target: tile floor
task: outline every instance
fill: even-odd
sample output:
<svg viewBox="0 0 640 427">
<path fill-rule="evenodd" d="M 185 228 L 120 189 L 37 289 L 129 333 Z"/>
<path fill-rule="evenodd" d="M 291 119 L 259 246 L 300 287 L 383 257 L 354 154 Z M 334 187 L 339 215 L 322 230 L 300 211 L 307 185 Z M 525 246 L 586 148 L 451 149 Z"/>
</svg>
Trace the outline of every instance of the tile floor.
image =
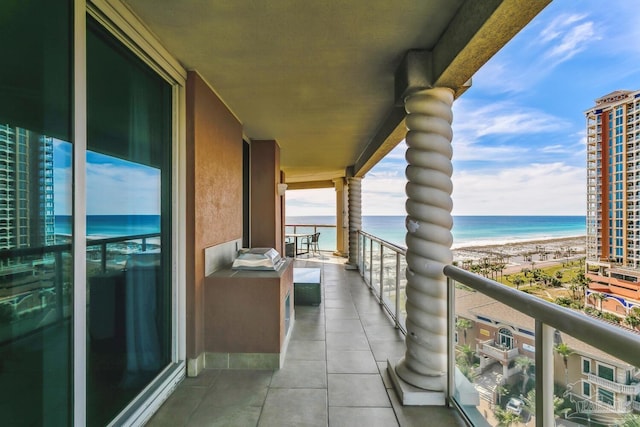
<svg viewBox="0 0 640 427">
<path fill-rule="evenodd" d="M 398 359 L 404 355 L 403 336 L 396 329 L 356 271 L 347 271 L 338 259 L 324 255 L 320 258 L 296 259 L 296 267 L 322 267 L 322 302 L 320 306 L 295 306 L 295 322 L 283 369 L 274 371 L 256 370 L 206 370 L 195 378 L 186 378 L 147 424 L 152 427 L 166 426 L 283 427 L 287 426 L 376 427 L 405 426 L 465 426 L 455 410 L 438 407 L 403 407 L 399 402 L 386 374 L 386 359 Z"/>
</svg>

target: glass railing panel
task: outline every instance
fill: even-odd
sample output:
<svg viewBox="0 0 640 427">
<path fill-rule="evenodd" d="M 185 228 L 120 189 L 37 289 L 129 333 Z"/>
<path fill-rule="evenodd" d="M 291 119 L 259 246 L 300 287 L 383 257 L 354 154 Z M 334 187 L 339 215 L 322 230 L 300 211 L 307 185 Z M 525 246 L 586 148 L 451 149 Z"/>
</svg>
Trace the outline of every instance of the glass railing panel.
<svg viewBox="0 0 640 427">
<path fill-rule="evenodd" d="M 494 426 L 526 424 L 535 426 L 535 320 L 481 293 L 456 283 L 454 301 L 455 311 L 453 340 L 455 357 L 454 389 L 452 395 L 454 399 L 474 425 L 489 425 Z"/>
<path fill-rule="evenodd" d="M 381 268 L 381 298 L 384 304 L 394 317 L 396 316 L 397 279 L 396 268 L 398 261 L 396 252 L 387 247 L 382 246 Z"/>
<path fill-rule="evenodd" d="M 400 263 L 399 286 L 399 302 L 398 323 L 404 331 L 406 329 L 406 285 L 407 287 L 406 270 L 407 267 L 406 258 L 404 255 L 400 255 Z"/>
<path fill-rule="evenodd" d="M 579 425 L 589 426 L 600 425 L 637 425 L 638 416 L 633 414 L 640 410 L 640 378 L 635 368 L 603 351 L 587 344 L 564 333 L 557 333 L 555 337 L 554 352 L 554 411 L 556 416 Z M 636 424 L 625 424 L 625 422 L 635 420 Z"/>
<path fill-rule="evenodd" d="M 371 287 L 371 248 L 372 240 L 366 237 L 367 236 L 362 236 L 362 264 L 361 273 L 366 283 Z"/>
<path fill-rule="evenodd" d="M 381 278 L 380 274 L 381 270 L 381 244 L 376 241 L 372 241 L 371 248 L 371 280 L 370 285 L 374 294 L 380 298 L 380 288 Z"/>
</svg>

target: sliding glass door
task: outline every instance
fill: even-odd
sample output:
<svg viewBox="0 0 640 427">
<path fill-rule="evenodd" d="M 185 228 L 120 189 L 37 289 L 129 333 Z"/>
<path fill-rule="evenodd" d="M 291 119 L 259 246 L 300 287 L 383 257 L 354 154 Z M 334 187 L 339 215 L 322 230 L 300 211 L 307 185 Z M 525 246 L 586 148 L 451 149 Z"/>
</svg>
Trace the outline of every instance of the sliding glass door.
<svg viewBox="0 0 640 427">
<path fill-rule="evenodd" d="M 151 68 L 92 17 L 83 18 L 86 3 L 74 4 L 73 0 L 0 1 L 0 36 L 3 60 L 0 69 L 0 425 L 22 426 L 106 425 L 118 417 L 138 416 L 144 390 L 157 388 L 183 375 L 177 357 L 176 307 L 172 263 L 172 148 L 175 135 L 177 80 L 160 77 L 158 64 Z"/>
<path fill-rule="evenodd" d="M 86 156 L 87 264 L 87 419 L 89 425 L 104 425 L 115 416 L 170 363 L 171 335 L 171 123 L 172 87 L 93 20 L 89 18 L 87 34 L 87 152 Z"/>
<path fill-rule="evenodd" d="M 0 1 L 0 38 L 2 46 L 2 65 L 0 69 L 0 418 L 0 424 L 17 426 L 52 425 L 69 425 L 72 421 L 72 296 L 74 291 L 72 279 L 72 206 L 71 155 L 72 151 L 71 76 L 72 38 L 71 5 L 69 1 L 47 0 Z"/>
</svg>

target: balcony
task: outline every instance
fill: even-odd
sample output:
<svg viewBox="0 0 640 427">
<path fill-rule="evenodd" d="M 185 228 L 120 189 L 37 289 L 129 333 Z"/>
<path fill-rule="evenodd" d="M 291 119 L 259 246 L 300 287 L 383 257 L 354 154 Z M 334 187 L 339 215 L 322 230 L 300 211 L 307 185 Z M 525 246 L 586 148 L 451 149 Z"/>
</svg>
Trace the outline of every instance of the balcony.
<svg viewBox="0 0 640 427">
<path fill-rule="evenodd" d="M 198 378 L 186 378 L 149 422 L 147 426 L 182 425 L 213 425 L 274 426 L 297 425 L 317 426 L 338 425 L 362 425 L 407 426 L 413 425 L 464 426 L 462 419 L 454 409 L 442 407 L 409 407 L 400 405 L 386 373 L 387 359 L 399 359 L 405 354 L 404 337 L 390 320 L 385 310 L 357 271 L 344 270 L 344 259 L 329 256 L 324 253 L 315 257 L 298 257 L 295 262 L 295 267 L 320 267 L 322 271 L 322 303 L 318 306 L 295 306 L 295 321 L 283 368 L 279 370 L 221 370 L 207 369 Z"/>
<path fill-rule="evenodd" d="M 483 354 L 501 362 L 508 362 L 515 359 L 519 354 L 519 350 L 516 348 L 508 349 L 498 343 L 496 343 L 492 340 L 491 340 L 480 343 L 477 347 L 477 351 Z"/>
<path fill-rule="evenodd" d="M 199 377 L 186 379 L 150 421 L 149 425 L 213 423 L 222 419 L 229 423 L 242 420 L 242 425 L 286 425 L 283 420 L 309 421 L 308 425 L 371 424 L 370 420 L 384 420 L 383 425 L 463 425 L 462 417 L 472 426 L 496 422 L 484 397 L 474 404 L 464 404 L 460 394 L 470 391 L 453 359 L 449 358 L 450 407 L 406 407 L 399 403 L 386 372 L 387 360 L 398 360 L 404 353 L 405 280 L 403 275 L 405 250 L 360 231 L 358 262 L 359 271 L 345 270 L 341 260 L 322 254 L 317 257 L 300 257 L 294 261 L 300 267 L 314 266 L 322 268 L 322 302 L 319 307 L 296 307 L 296 317 L 284 368 L 278 371 L 233 371 L 208 369 Z M 530 318 L 535 325 L 535 345 L 528 347 L 529 351 L 535 347 L 535 388 L 537 392 L 535 425 L 541 426 L 553 424 L 553 409 L 547 396 L 552 396 L 554 383 L 564 382 L 553 378 L 554 362 L 554 331 L 559 331 L 635 366 L 640 365 L 640 342 L 635 334 L 555 305 L 452 266 L 445 266 L 444 271 L 449 278 L 448 290 L 454 290 L 456 281 Z M 499 348 L 491 339 L 478 344 L 478 353 L 483 353 L 508 364 L 517 358 L 519 350 Z M 640 391 L 636 385 L 622 385 L 595 377 L 592 382 L 606 388 L 630 394 Z M 604 411 L 606 405 L 593 403 L 594 410 Z M 449 312 L 449 324 L 453 325 L 454 312 Z M 451 355 L 455 343 L 450 337 Z M 471 394 L 478 393 L 471 385 Z"/>
<path fill-rule="evenodd" d="M 588 381 L 599 386 L 603 387 L 615 392 L 633 396 L 637 395 L 640 391 L 640 383 L 636 383 L 629 385 L 622 384 L 620 383 L 603 378 L 591 373 L 587 374 Z"/>
</svg>

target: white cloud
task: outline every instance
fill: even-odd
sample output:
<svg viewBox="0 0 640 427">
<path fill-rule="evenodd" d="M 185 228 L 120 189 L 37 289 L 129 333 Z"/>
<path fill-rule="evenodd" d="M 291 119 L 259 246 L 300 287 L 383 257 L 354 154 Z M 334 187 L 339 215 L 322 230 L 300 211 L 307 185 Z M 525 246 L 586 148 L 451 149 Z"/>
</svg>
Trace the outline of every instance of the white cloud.
<svg viewBox="0 0 640 427">
<path fill-rule="evenodd" d="M 547 25 L 540 33 L 540 41 L 544 43 L 557 39 L 561 37 L 565 28 L 583 20 L 587 16 L 584 14 L 562 14 L 557 16 L 550 22 Z"/>
<path fill-rule="evenodd" d="M 454 160 L 460 161 L 481 160 L 485 161 L 490 160 L 503 162 L 521 158 L 529 151 L 529 147 L 521 143 L 517 138 L 521 135 L 524 140 L 532 135 L 557 131 L 568 126 L 564 120 L 534 108 L 520 106 L 510 101 L 503 101 L 480 105 L 475 102 L 460 99 L 454 105 L 453 141 L 454 153 Z M 482 144 L 482 140 L 494 136 L 511 137 L 512 144 L 491 145 Z"/>
<path fill-rule="evenodd" d="M 288 190 L 285 195 L 286 205 L 285 212 L 287 217 L 296 216 L 322 216 L 331 215 L 335 216 L 336 210 L 336 191 L 332 188 L 326 189 L 298 190 Z"/>
<path fill-rule="evenodd" d="M 103 163 L 87 163 L 87 215 L 139 214 L 160 214 L 160 175 L 158 169 L 141 167 L 140 165 L 134 166 L 118 165 Z"/>
<path fill-rule="evenodd" d="M 586 208 L 586 175 L 584 167 L 573 167 L 560 162 L 543 164 L 531 164 L 525 167 L 510 168 L 489 172 L 476 172 L 462 171 L 453 175 L 454 189 L 453 195 L 454 205 L 454 214 L 461 215 L 584 215 Z"/>
<path fill-rule="evenodd" d="M 585 22 L 569 29 L 562 37 L 559 44 L 552 47 L 546 54 L 546 58 L 556 60 L 557 63 L 566 61 L 587 48 L 589 43 L 599 39 L 596 33 L 593 22 Z"/>
</svg>

